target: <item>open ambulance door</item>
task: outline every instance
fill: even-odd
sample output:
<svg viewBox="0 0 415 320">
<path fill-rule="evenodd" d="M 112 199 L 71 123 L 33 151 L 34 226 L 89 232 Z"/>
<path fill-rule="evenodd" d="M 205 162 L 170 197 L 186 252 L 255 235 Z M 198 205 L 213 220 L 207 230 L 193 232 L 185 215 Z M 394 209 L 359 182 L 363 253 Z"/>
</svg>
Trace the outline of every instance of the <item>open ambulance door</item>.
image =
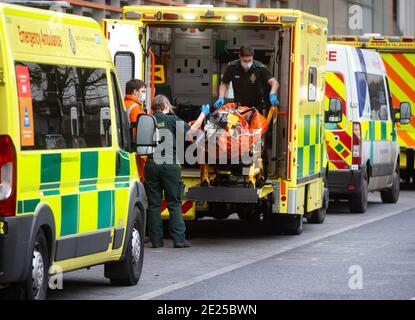
<svg viewBox="0 0 415 320">
<path fill-rule="evenodd" d="M 291 27 L 287 27 L 279 30 L 276 35 L 275 44 L 274 76 L 278 81 L 280 85 L 279 94 L 280 104 L 276 121 L 272 121 L 272 148 L 268 154 L 270 156 L 268 170 L 268 176 L 287 179 L 288 174 L 287 170 L 288 166 L 288 152 L 289 112 L 290 95 L 291 73 Z"/>
<path fill-rule="evenodd" d="M 125 94 L 125 87 L 127 82 L 132 79 L 138 79 L 143 80 L 144 75 L 143 70 L 143 58 L 144 54 L 142 44 L 144 43 L 143 30 L 143 24 L 139 21 L 104 19 L 103 22 L 104 32 L 107 39 L 110 53 L 117 71 L 118 78 L 122 92 Z"/>
</svg>

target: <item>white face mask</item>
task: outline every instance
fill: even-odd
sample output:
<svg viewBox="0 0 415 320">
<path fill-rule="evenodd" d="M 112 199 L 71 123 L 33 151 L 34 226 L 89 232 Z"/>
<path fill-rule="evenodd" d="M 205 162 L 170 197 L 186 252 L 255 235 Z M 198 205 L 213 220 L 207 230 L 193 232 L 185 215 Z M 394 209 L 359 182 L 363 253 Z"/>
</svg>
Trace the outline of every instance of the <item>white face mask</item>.
<svg viewBox="0 0 415 320">
<path fill-rule="evenodd" d="M 246 63 L 245 63 L 241 61 L 241 65 L 244 70 L 247 71 L 252 67 L 253 63 L 254 62 Z"/>
<path fill-rule="evenodd" d="M 140 98 L 139 96 L 139 100 L 142 102 L 145 102 L 146 98 L 146 93 L 141 93 Z"/>
</svg>

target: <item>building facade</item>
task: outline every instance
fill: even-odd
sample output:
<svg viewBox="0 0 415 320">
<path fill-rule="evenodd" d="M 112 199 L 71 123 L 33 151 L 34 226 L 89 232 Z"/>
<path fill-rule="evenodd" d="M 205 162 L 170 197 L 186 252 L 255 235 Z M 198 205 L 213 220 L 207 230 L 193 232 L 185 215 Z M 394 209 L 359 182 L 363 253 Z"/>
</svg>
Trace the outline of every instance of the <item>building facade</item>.
<svg viewBox="0 0 415 320">
<path fill-rule="evenodd" d="M 120 15 L 121 7 L 127 5 L 167 5 L 180 6 L 188 4 L 211 4 L 216 6 L 245 7 L 284 8 L 293 8 L 303 10 L 318 15 L 327 17 L 329 20 L 329 34 L 354 34 L 359 35 L 367 33 L 378 33 L 386 35 L 414 33 L 415 25 L 415 0 L 146 0 L 65 0 L 73 6 L 68 12 L 92 17 L 99 21 L 105 18 L 118 18 Z"/>
<path fill-rule="evenodd" d="M 397 20 L 399 28 L 402 34 L 406 36 L 415 36 L 415 0 L 399 0 L 397 4 Z"/>
</svg>

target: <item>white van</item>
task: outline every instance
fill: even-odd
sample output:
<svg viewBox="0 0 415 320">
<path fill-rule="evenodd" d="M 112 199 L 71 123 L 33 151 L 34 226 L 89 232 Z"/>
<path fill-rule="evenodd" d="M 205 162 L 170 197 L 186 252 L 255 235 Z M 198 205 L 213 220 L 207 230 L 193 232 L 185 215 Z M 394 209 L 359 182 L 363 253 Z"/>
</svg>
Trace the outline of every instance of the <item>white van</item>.
<svg viewBox="0 0 415 320">
<path fill-rule="evenodd" d="M 343 45 L 328 45 L 327 54 L 326 95 L 326 137 L 328 150 L 329 164 L 328 182 L 331 198 L 349 199 L 350 212 L 363 213 L 367 210 L 368 192 L 380 191 L 383 203 L 396 203 L 399 198 L 400 187 L 399 164 L 399 146 L 397 140 L 395 120 L 407 125 L 410 118 L 410 107 L 408 103 L 402 103 L 400 113 L 399 120 L 396 120 L 395 112 L 392 106 L 388 80 L 384 64 L 380 55 L 376 52 Z"/>
</svg>

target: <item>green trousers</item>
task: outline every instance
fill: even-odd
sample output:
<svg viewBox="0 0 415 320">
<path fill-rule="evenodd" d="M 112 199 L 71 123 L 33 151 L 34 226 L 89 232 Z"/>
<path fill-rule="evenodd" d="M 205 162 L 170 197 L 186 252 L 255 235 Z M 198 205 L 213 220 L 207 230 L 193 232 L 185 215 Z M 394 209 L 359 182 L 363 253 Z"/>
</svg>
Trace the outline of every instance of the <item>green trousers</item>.
<svg viewBox="0 0 415 320">
<path fill-rule="evenodd" d="M 181 175 L 181 167 L 177 164 L 156 164 L 153 159 L 149 159 L 145 167 L 145 179 L 144 184 L 147 196 L 148 208 L 148 231 L 150 239 L 153 244 L 158 244 L 162 242 L 163 238 L 163 225 L 161 215 L 161 205 L 163 197 L 163 191 L 170 217 L 169 226 L 170 234 L 175 244 L 185 241 L 185 226 L 182 215 L 181 209 L 183 190 L 183 185 Z"/>
</svg>

